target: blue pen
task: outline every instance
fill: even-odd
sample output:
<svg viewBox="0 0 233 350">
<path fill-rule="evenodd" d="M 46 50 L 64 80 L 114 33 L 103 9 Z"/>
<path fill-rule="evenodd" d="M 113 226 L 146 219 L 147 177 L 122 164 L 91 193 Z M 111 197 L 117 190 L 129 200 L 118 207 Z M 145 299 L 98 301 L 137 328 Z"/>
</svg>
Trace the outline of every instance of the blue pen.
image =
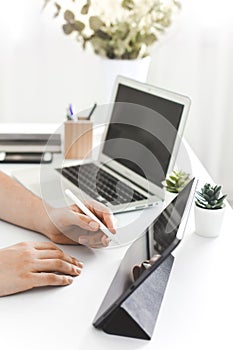
<svg viewBox="0 0 233 350">
<path fill-rule="evenodd" d="M 69 114 L 72 119 L 74 119 L 72 117 L 74 114 L 72 104 L 70 104 L 69 107 Z"/>
</svg>

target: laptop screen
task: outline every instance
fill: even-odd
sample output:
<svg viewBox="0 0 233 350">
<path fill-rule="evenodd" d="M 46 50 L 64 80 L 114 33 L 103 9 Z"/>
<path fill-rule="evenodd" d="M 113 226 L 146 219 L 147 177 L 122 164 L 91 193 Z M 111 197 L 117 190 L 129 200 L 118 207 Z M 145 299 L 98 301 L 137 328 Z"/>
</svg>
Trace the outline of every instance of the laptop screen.
<svg viewBox="0 0 233 350">
<path fill-rule="evenodd" d="M 103 149 L 103 153 L 139 175 L 145 178 L 158 186 L 162 187 L 161 182 L 165 179 L 167 172 L 183 111 L 184 105 L 148 92 L 142 91 L 119 83 L 112 114 L 111 121 L 107 133 Z"/>
</svg>

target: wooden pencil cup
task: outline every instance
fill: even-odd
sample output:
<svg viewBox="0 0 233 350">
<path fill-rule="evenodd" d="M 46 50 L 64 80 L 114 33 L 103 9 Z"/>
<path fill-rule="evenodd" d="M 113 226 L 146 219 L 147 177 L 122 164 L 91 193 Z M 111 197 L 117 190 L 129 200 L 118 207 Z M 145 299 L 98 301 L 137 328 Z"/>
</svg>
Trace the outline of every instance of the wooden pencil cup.
<svg viewBox="0 0 233 350">
<path fill-rule="evenodd" d="M 93 123 L 88 120 L 81 120 L 77 121 L 68 121 L 64 123 L 64 155 L 65 159 L 82 159 L 86 157 L 90 158 L 92 149 L 93 137 Z"/>
</svg>

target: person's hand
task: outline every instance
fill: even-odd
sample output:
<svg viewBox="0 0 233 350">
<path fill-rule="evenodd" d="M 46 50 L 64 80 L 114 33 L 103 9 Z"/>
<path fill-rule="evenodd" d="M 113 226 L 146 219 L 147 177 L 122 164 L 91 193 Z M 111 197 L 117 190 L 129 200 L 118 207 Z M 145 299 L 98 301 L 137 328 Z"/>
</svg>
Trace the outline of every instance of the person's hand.
<svg viewBox="0 0 233 350">
<path fill-rule="evenodd" d="M 72 276 L 76 276 L 80 275 L 83 265 L 82 263 L 75 258 L 68 255 L 58 248 L 53 244 L 49 242 L 23 242 L 0 250 L 0 296 L 4 296 L 17 293 L 37 287 L 48 286 L 62 286 L 71 284 L 73 280 Z"/>
<path fill-rule="evenodd" d="M 99 224 L 94 221 L 86 215 L 75 205 L 63 208 L 48 208 L 47 210 L 50 222 L 45 233 L 44 234 L 54 242 L 61 244 L 80 244 L 92 248 L 99 248 L 108 246 L 109 242 L 108 238 L 99 228 Z M 112 233 L 116 233 L 115 226 L 115 220 L 110 210 L 104 205 L 93 200 L 85 204 L 108 228 Z"/>
</svg>

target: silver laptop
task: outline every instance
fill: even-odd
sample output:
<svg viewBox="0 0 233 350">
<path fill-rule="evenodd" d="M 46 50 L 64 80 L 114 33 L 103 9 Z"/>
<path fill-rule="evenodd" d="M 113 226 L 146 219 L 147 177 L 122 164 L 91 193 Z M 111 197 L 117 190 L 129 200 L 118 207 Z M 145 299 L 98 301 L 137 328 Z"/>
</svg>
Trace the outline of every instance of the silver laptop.
<svg viewBox="0 0 233 350">
<path fill-rule="evenodd" d="M 55 204 L 59 202 L 59 196 L 64 197 L 63 191 L 65 187 L 71 189 L 83 200 L 92 198 L 108 206 L 114 213 L 131 211 L 154 206 L 164 200 L 163 182 L 166 176 L 173 168 L 190 106 L 190 99 L 185 96 L 119 76 L 116 80 L 112 96 L 112 103 L 107 106 L 107 125 L 97 160 L 66 166 L 52 164 L 53 168 L 44 166 L 41 171 L 40 178 L 40 192 L 46 201 Z M 19 181 L 28 184 L 25 175 L 17 171 L 14 175 Z M 39 189 L 35 191 L 35 186 L 28 187 L 39 194 Z M 50 200 L 53 196 L 55 200 Z"/>
<path fill-rule="evenodd" d="M 166 176 L 173 168 L 180 141 L 184 128 L 190 104 L 190 98 L 178 94 L 122 77 L 118 77 L 115 83 L 112 99 L 113 103 L 109 105 L 108 125 L 99 155 L 98 161 L 66 167 L 58 170 L 64 177 L 75 185 L 83 193 L 110 207 L 113 212 L 122 212 L 135 210 L 153 206 L 163 199 L 163 182 Z"/>
</svg>

